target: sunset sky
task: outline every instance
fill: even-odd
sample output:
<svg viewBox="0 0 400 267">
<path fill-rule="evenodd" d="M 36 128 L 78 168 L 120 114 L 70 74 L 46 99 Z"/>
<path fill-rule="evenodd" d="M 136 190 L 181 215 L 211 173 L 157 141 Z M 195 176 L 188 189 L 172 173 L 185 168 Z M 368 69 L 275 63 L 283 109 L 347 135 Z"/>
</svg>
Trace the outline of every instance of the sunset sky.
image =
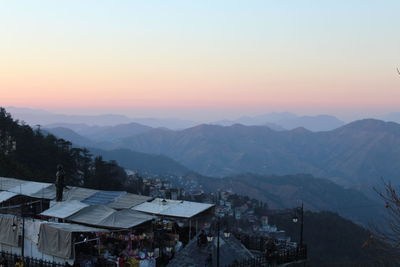
<svg viewBox="0 0 400 267">
<path fill-rule="evenodd" d="M 258 1 L 210 0 L 192 1 L 184 0 L 107 1 L 103 0 L 13 1 L 2 0 L 0 4 L 0 106 L 31 107 L 66 113 L 121 113 L 133 116 L 172 116 L 186 118 L 227 117 L 275 111 L 290 111 L 303 114 L 328 113 L 344 116 L 351 114 L 376 114 L 400 110 L 400 76 L 396 74 L 396 67 L 400 67 L 400 1 L 336 0 L 328 1 L 264 0 Z"/>
</svg>

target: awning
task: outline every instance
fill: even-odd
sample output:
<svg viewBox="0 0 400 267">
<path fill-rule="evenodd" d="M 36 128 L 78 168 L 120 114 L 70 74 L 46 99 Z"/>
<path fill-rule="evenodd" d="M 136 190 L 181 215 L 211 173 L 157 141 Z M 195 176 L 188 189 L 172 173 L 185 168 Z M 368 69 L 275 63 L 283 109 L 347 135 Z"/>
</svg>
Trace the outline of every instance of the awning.
<svg viewBox="0 0 400 267">
<path fill-rule="evenodd" d="M 123 229 L 128 229 L 139 225 L 152 220 L 154 217 L 137 211 L 129 210 L 120 210 L 122 211 L 117 211 L 113 213 L 97 224 L 98 226 L 105 227 Z"/>
<path fill-rule="evenodd" d="M 117 198 L 112 202 L 107 205 L 108 206 L 115 209 L 128 209 L 132 207 L 143 203 L 148 201 L 152 199 L 152 197 L 128 193 L 122 195 Z"/>
<path fill-rule="evenodd" d="M 146 202 L 132 208 L 134 210 L 156 215 L 168 216 L 173 217 L 190 218 L 213 207 L 213 204 L 201 203 L 185 201 L 175 200 L 169 200 L 157 198 L 150 202 Z"/>
<path fill-rule="evenodd" d="M 83 200 L 81 201 L 84 203 L 91 205 L 106 205 L 112 202 L 113 202 L 119 197 L 127 193 L 123 191 L 99 191 L 94 194 L 90 196 Z"/>
<path fill-rule="evenodd" d="M 108 230 L 96 228 L 88 227 L 80 225 L 61 223 L 44 223 L 40 225 L 40 237 L 38 246 L 38 250 L 43 253 L 58 257 L 65 259 L 71 259 L 73 246 L 72 241 L 72 232 L 107 232 Z"/>
<path fill-rule="evenodd" d="M 71 201 L 61 202 L 56 202 L 56 204 L 50 208 L 41 213 L 40 215 L 64 219 L 75 214 L 84 208 L 90 206 L 88 205 L 76 200 Z"/>
<path fill-rule="evenodd" d="M 0 191 L 0 203 L 1 203 L 10 199 L 13 197 L 18 195 L 18 194 L 11 192 L 6 191 L 2 191 L 1 193 Z"/>
<path fill-rule="evenodd" d="M 89 206 L 82 209 L 75 214 L 71 216 L 66 218 L 68 220 L 73 222 L 99 226 L 101 222 L 102 221 L 113 213 L 115 212 L 115 210 L 106 206 L 102 205 L 92 205 L 94 206 Z"/>
<path fill-rule="evenodd" d="M 49 186 L 43 188 L 37 192 L 29 196 L 43 199 L 55 199 L 56 197 L 56 187 L 54 184 L 50 184 Z"/>
<path fill-rule="evenodd" d="M 13 178 L 0 177 L 0 191 L 7 191 L 12 188 L 17 186 L 23 183 L 26 183 L 27 181 L 17 179 Z"/>
<path fill-rule="evenodd" d="M 76 200 L 81 201 L 85 199 L 99 191 L 99 190 L 90 189 L 86 188 L 78 187 L 71 187 L 67 186 L 69 187 L 64 188 L 63 199 L 65 201 Z"/>
<path fill-rule="evenodd" d="M 51 186 L 53 185 L 49 183 L 30 182 L 26 182 L 19 185 L 9 189 L 7 191 L 13 192 L 22 195 L 30 196 L 32 197 L 36 195 L 38 193 L 42 191 Z M 49 197 L 44 195 L 43 194 L 44 198 L 45 198 Z M 50 199 L 52 198 L 47 198 Z"/>
</svg>

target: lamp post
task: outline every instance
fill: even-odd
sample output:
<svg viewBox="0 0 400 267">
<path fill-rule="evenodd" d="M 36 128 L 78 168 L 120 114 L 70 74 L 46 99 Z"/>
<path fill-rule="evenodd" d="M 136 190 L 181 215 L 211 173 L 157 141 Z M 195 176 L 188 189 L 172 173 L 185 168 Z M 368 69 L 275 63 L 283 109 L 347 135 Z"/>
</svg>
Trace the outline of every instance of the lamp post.
<svg viewBox="0 0 400 267">
<path fill-rule="evenodd" d="M 217 267 L 221 266 L 220 265 L 220 217 L 218 217 L 217 228 Z"/>
<path fill-rule="evenodd" d="M 292 219 L 294 223 L 297 223 L 299 221 L 299 217 L 297 215 L 298 211 L 300 214 L 300 240 L 299 244 L 301 249 L 303 246 L 303 234 L 304 216 L 304 206 L 302 202 L 301 207 L 296 208 L 296 214 Z"/>
<path fill-rule="evenodd" d="M 21 243 L 21 254 L 23 260 L 24 258 L 24 247 L 25 231 L 25 219 L 24 208 L 24 204 L 21 204 L 21 209 L 22 225 L 22 235 L 21 240 L 22 238 Z"/>
<path fill-rule="evenodd" d="M 217 232 L 216 239 L 217 237 L 216 254 L 216 266 L 219 267 L 220 267 L 220 238 L 221 238 L 220 234 L 221 230 L 221 226 L 220 217 L 218 217 L 217 222 Z M 223 236 L 227 239 L 230 237 L 231 233 L 226 229 L 227 230 L 224 230 Z M 211 244 L 214 238 L 211 234 L 208 234 L 207 237 L 207 241 Z M 214 247 L 213 244 L 212 247 Z"/>
</svg>

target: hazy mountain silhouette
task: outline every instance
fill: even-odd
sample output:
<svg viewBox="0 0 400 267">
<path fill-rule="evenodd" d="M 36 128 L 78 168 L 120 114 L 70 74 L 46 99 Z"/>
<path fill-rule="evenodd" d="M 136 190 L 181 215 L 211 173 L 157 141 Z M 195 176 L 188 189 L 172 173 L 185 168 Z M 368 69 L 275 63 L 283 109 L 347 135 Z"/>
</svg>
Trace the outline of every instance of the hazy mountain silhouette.
<svg viewBox="0 0 400 267">
<path fill-rule="evenodd" d="M 302 127 L 312 131 L 325 131 L 332 130 L 346 124 L 332 115 L 301 116 L 291 113 L 285 112 L 280 113 L 272 113 L 254 116 L 252 117 L 247 116 L 234 120 L 224 120 L 215 122 L 214 124 L 225 126 L 230 126 L 234 124 L 240 124 L 250 126 L 268 126 L 274 130 L 282 130 L 286 129 L 290 130 L 295 128 Z"/>
<path fill-rule="evenodd" d="M 389 121 L 393 122 L 400 123 L 400 112 L 392 112 L 394 113 L 390 113 L 385 115 L 381 117 L 382 120 Z"/>
<path fill-rule="evenodd" d="M 130 150 L 126 149 L 104 150 L 93 148 L 88 149 L 95 155 L 100 155 L 106 160 L 113 160 L 117 161 L 119 165 L 127 169 L 134 170 L 139 172 L 143 174 L 152 175 L 174 175 L 179 176 L 186 175 L 192 172 L 188 169 L 182 165 L 168 157 L 161 155 L 156 155 L 137 152 Z"/>
<path fill-rule="evenodd" d="M 94 155 L 100 155 L 106 160 L 115 160 L 124 168 L 138 171 L 142 173 L 154 175 L 186 175 L 192 172 L 181 164 L 168 157 L 161 155 L 148 154 L 134 151 L 127 149 L 119 149 L 109 150 L 99 149 L 99 147 L 110 147 L 112 143 L 102 142 L 96 142 L 91 139 L 82 136 L 70 129 L 61 127 L 54 127 L 56 128 L 43 129 L 43 133 L 50 133 L 59 138 L 70 141 L 75 146 L 88 148 L 89 151 Z"/>
<path fill-rule="evenodd" d="M 215 176 L 223 176 L 249 172 L 264 174 L 310 173 L 322 177 L 328 177 L 339 182 L 352 185 L 370 183 L 374 183 L 380 177 L 399 180 L 400 164 L 396 164 L 400 159 L 400 124 L 369 119 L 354 122 L 334 130 L 323 132 L 312 132 L 300 127 L 290 131 L 275 131 L 265 126 L 251 126 L 235 125 L 227 127 L 212 125 L 201 125 L 180 131 L 168 131 L 157 129 L 118 141 L 115 145 L 146 153 L 162 154 L 171 157 L 189 168 L 206 175 Z"/>
<path fill-rule="evenodd" d="M 128 137 L 147 132 L 154 128 L 136 123 L 121 124 L 114 126 L 90 126 L 83 124 L 67 124 L 50 124 L 45 127 L 49 129 L 57 128 L 61 127 L 70 129 L 74 131 L 78 134 L 83 136 L 95 142 L 110 142 L 122 138 Z"/>
<path fill-rule="evenodd" d="M 7 107 L 7 111 L 12 114 L 14 118 L 23 121 L 32 126 L 38 125 L 61 124 L 85 124 L 89 126 L 113 126 L 121 124 L 137 123 L 152 127 L 161 127 L 173 129 L 182 129 L 195 126 L 197 123 L 193 121 L 174 118 L 132 118 L 122 115 L 115 114 L 93 115 L 74 115 L 56 114 L 42 110 L 25 108 Z"/>
<path fill-rule="evenodd" d="M 43 134 L 44 133 L 50 133 L 54 135 L 59 138 L 69 141 L 74 144 L 78 146 L 95 146 L 96 144 L 94 141 L 81 135 L 80 135 L 74 131 L 68 128 L 60 127 L 55 127 L 53 128 L 46 128 L 42 129 Z"/>
</svg>

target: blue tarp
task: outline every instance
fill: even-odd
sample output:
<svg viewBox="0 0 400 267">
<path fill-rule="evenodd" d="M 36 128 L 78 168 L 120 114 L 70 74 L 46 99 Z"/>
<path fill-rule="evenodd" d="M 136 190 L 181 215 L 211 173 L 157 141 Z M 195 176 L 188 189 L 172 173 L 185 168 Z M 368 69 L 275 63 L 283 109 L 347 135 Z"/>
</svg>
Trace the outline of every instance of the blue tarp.
<svg viewBox="0 0 400 267">
<path fill-rule="evenodd" d="M 126 194 L 126 192 L 122 191 L 99 191 L 81 201 L 84 203 L 90 205 L 106 205 L 114 201 L 119 197 L 124 194 Z"/>
</svg>

